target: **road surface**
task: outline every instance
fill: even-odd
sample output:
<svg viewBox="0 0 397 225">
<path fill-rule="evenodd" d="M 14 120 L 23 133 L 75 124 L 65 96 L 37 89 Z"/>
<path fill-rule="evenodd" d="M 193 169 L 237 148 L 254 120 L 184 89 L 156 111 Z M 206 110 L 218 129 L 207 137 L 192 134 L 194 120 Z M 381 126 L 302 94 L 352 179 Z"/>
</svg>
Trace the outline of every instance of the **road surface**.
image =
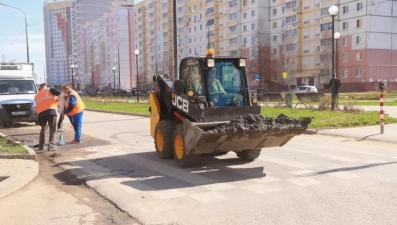
<svg viewBox="0 0 397 225">
<path fill-rule="evenodd" d="M 259 159 L 251 163 L 241 163 L 233 153 L 217 157 L 202 157 L 197 167 L 186 169 L 180 168 L 174 164 L 173 160 L 161 160 L 155 154 L 153 140 L 149 134 L 149 122 L 147 118 L 91 112 L 85 112 L 83 130 L 84 136 L 82 145 L 63 145 L 58 153 L 46 153 L 57 165 L 83 179 L 87 180 L 86 184 L 114 203 L 123 210 L 145 224 L 215 224 L 219 225 L 266 224 L 397 224 L 397 144 L 366 141 L 358 141 L 353 139 L 318 135 L 300 135 L 282 147 L 263 149 Z M 16 129 L 8 130 L 8 134 L 18 139 L 35 144 L 29 134 L 34 134 L 34 126 L 23 126 Z M 65 140 L 72 140 L 72 128 L 68 124 L 65 136 Z M 28 134 L 20 137 L 21 133 Z"/>
</svg>

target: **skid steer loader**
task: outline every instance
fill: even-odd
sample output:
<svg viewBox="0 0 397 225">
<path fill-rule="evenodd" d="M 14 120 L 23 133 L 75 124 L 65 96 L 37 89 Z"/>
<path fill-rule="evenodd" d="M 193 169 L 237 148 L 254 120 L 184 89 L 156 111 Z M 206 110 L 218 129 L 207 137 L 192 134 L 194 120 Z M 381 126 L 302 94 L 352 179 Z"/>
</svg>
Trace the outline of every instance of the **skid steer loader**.
<svg viewBox="0 0 397 225">
<path fill-rule="evenodd" d="M 198 156 L 202 155 L 234 151 L 241 160 L 252 161 L 259 157 L 261 148 L 268 147 L 282 146 L 293 137 L 302 133 L 307 129 L 310 119 L 294 119 L 281 115 L 276 118 L 265 118 L 260 115 L 261 109 L 258 105 L 255 97 L 250 98 L 245 67 L 247 59 L 236 57 L 215 57 L 210 49 L 207 56 L 182 58 L 179 68 L 180 79 L 173 82 L 165 75 L 157 75 L 153 76 L 154 88 L 149 97 L 150 109 L 150 131 L 154 141 L 157 155 L 161 158 L 174 158 L 177 165 L 184 167 L 193 165 Z"/>
</svg>

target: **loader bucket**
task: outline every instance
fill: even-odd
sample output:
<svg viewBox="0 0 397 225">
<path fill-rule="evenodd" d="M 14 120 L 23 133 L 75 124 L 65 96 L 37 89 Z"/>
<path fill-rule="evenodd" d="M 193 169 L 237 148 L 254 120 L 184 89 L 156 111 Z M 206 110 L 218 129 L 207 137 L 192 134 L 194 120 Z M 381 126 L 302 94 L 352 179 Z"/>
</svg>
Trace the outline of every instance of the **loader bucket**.
<svg viewBox="0 0 397 225">
<path fill-rule="evenodd" d="M 193 154 L 197 155 L 211 153 L 234 151 L 239 151 L 251 149 L 257 149 L 269 147 L 283 146 L 285 144 L 295 136 L 304 132 L 311 121 L 311 118 L 299 119 L 293 119 L 282 114 L 275 118 L 265 118 L 260 115 L 250 115 L 242 116 L 230 121 L 218 122 L 213 122 L 193 123 L 188 120 L 184 121 L 183 126 L 185 137 L 184 147 L 187 154 Z"/>
</svg>

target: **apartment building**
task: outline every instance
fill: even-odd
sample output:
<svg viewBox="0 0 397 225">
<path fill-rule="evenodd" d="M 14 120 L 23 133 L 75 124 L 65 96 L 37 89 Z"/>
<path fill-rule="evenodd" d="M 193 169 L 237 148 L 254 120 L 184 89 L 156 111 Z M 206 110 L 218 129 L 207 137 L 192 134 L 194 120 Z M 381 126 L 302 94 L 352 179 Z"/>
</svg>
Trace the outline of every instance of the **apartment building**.
<svg viewBox="0 0 397 225">
<path fill-rule="evenodd" d="M 46 61 L 47 81 L 48 85 L 60 85 L 71 81 L 71 75 L 69 72 L 69 65 L 71 58 L 71 29 L 70 25 L 71 21 L 70 12 L 70 1 L 46 1 L 43 5 L 45 40 Z"/>
<path fill-rule="evenodd" d="M 267 56 L 261 55 L 259 51 L 253 50 L 259 46 L 269 49 L 269 42 L 264 36 L 269 35 L 268 18 L 269 5 L 268 1 L 248 0 L 241 1 L 235 0 L 230 1 L 220 0 L 176 0 L 177 60 L 178 65 L 183 57 L 205 55 L 208 48 L 213 48 L 216 55 L 227 56 L 245 56 L 252 65 L 259 65 L 248 71 L 250 85 L 259 87 L 259 80 L 265 79 L 267 71 L 260 62 Z M 149 83 L 153 74 L 168 73 L 172 79 L 176 78 L 173 73 L 174 60 L 173 53 L 173 19 L 172 2 L 164 0 L 160 1 L 146 0 L 135 5 L 135 38 L 136 46 L 140 51 L 138 68 L 142 83 Z M 261 36 L 260 41 L 255 37 Z"/>
<path fill-rule="evenodd" d="M 369 3 L 363 0 L 350 1 L 346 0 L 313 0 L 309 1 L 297 0 L 271 0 L 270 11 L 271 41 L 271 70 L 274 82 L 279 82 L 283 72 L 287 72 L 288 76 L 285 82 L 290 85 L 314 85 L 322 89 L 328 82 L 331 77 L 332 65 L 332 41 L 335 41 L 335 70 L 342 83 L 342 91 L 360 91 L 373 90 L 374 83 L 381 79 L 395 82 L 396 77 L 395 73 L 397 40 L 393 41 L 396 31 L 396 12 L 392 10 L 397 6 L 393 1 L 376 0 Z M 328 13 L 328 8 L 333 5 L 338 6 L 339 12 L 335 18 L 335 32 L 339 32 L 341 36 L 339 40 L 334 40 L 332 32 L 332 18 Z"/>
<path fill-rule="evenodd" d="M 93 20 L 86 22 L 81 28 L 80 34 L 83 35 L 78 39 L 82 41 L 79 43 L 81 55 L 84 60 L 79 62 L 80 68 L 80 73 L 87 78 L 91 78 L 89 84 L 94 88 L 116 88 L 129 89 L 136 86 L 136 79 L 134 55 L 133 54 L 134 50 L 133 35 L 128 28 L 132 20 L 132 7 L 124 7 L 114 9 Z"/>
</svg>

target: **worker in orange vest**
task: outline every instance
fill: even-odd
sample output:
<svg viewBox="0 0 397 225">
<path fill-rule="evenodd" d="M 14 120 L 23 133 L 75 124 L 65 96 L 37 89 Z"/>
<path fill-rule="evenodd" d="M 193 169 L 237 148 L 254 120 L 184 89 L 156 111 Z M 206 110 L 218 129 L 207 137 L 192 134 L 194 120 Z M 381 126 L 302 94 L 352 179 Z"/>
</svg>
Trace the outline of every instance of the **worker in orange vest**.
<svg viewBox="0 0 397 225">
<path fill-rule="evenodd" d="M 75 137 L 73 141 L 70 143 L 74 144 L 78 144 L 81 143 L 81 138 L 82 122 L 83 112 L 86 107 L 84 103 L 77 92 L 70 87 L 69 85 L 65 84 L 64 83 L 61 87 L 62 90 L 65 94 L 67 96 L 65 100 L 65 108 L 64 113 L 68 116 L 70 121 L 73 126 L 75 133 Z"/>
<path fill-rule="evenodd" d="M 45 133 L 48 122 L 49 130 L 49 141 L 48 150 L 57 150 L 54 142 L 54 138 L 56 130 L 58 100 L 57 96 L 60 96 L 61 92 L 53 88 L 47 88 L 47 85 L 44 83 L 39 86 L 39 92 L 35 95 L 36 108 L 36 112 L 38 116 L 38 120 L 41 128 L 39 139 L 39 150 L 43 150 L 45 143 Z"/>
</svg>

